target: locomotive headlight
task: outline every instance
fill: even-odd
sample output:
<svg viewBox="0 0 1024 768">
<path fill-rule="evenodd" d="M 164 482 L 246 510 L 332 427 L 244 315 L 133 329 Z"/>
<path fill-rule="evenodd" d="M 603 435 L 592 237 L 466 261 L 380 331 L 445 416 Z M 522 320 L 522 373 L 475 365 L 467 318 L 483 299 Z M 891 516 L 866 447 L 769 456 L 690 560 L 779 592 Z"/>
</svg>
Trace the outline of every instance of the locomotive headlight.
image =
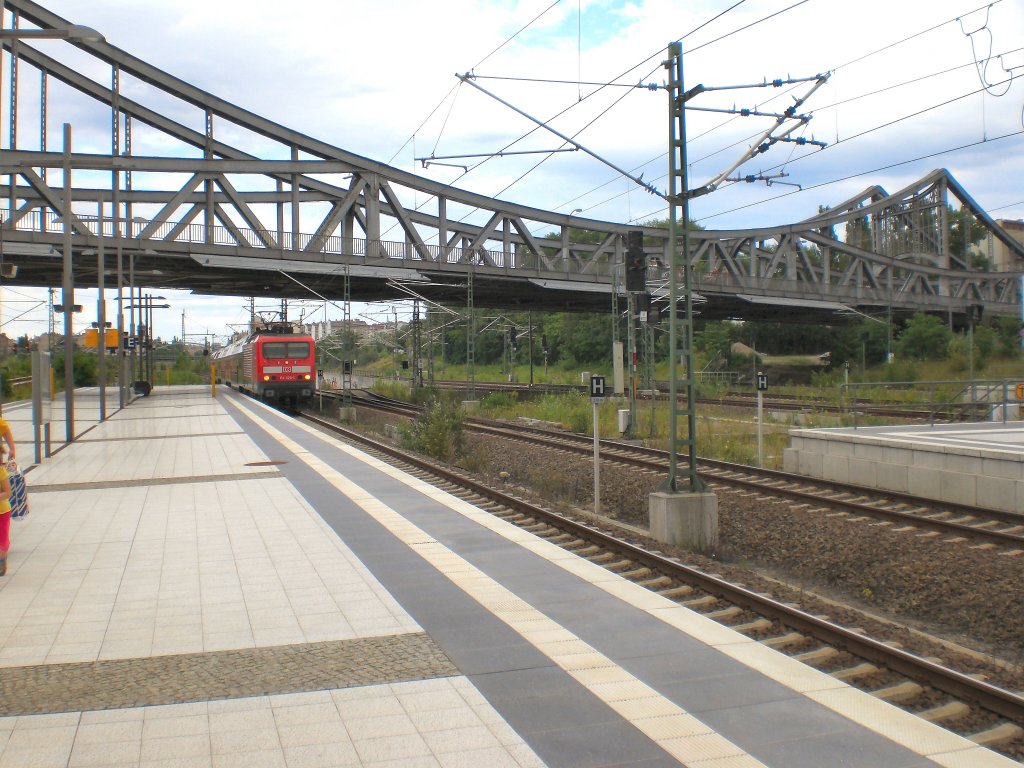
<svg viewBox="0 0 1024 768">
<path fill-rule="evenodd" d="M 311 375 L 309 374 L 305 374 L 304 376 L 304 380 L 308 380 L 307 381 L 311 379 Z"/>
<path fill-rule="evenodd" d="M 268 381 L 270 380 L 270 376 L 268 375 L 264 375 L 263 378 L 264 381 Z"/>
</svg>

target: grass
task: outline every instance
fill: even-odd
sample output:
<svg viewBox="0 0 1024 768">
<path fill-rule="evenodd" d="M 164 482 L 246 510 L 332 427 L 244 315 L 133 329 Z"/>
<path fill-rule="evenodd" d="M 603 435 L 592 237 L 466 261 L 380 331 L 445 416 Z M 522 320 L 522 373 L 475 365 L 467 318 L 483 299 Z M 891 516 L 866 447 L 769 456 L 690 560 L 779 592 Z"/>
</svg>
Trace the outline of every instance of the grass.
<svg viewBox="0 0 1024 768">
<path fill-rule="evenodd" d="M 949 402 L 957 398 L 967 377 L 959 371 L 955 360 L 873 368 L 858 378 L 873 385 L 853 387 L 846 396 L 884 404 L 900 403 Z M 757 422 L 752 409 L 701 405 L 696 422 L 696 438 L 699 456 L 749 464 L 757 464 Z M 588 396 L 581 393 L 546 394 L 536 397 L 504 392 L 487 395 L 480 401 L 480 416 L 502 419 L 528 418 L 560 424 L 578 433 L 592 434 L 593 406 Z M 770 407 L 762 425 L 762 451 L 765 467 L 781 468 L 784 449 L 789 445 L 789 430 L 796 427 L 815 428 L 853 425 L 854 415 L 817 412 L 771 414 Z M 667 448 L 669 438 L 669 411 L 665 402 L 638 401 L 633 437 L 652 447 Z M 816 374 L 812 386 L 773 386 L 769 395 L 792 395 L 838 404 L 842 401 L 842 370 Z M 599 434 L 603 437 L 619 437 L 618 410 L 629 410 L 629 401 L 623 398 L 608 398 L 598 406 Z M 1024 380 L 1024 369 L 1019 358 L 990 361 L 983 372 L 986 379 Z M 581 366 L 566 368 L 551 366 L 546 377 L 541 366 L 534 367 L 534 383 L 580 383 Z M 475 367 L 476 381 L 508 381 L 508 374 L 498 365 Z M 382 383 L 377 390 L 396 397 L 409 398 L 407 383 Z M 698 396 L 713 397 L 728 394 L 723 386 L 700 385 Z M 465 367 L 448 365 L 445 378 L 455 381 L 465 377 Z M 863 426 L 888 423 L 892 420 L 857 415 L 856 424 Z M 528 366 L 516 367 L 516 381 L 529 381 Z M 918 382 L 885 379 L 910 372 Z M 609 377 L 611 373 L 596 365 L 591 372 Z M 655 373 L 657 379 L 668 378 L 663 364 Z M 679 438 L 685 438 L 686 420 L 682 421 Z M 929 381 L 953 382 L 936 386 Z"/>
</svg>

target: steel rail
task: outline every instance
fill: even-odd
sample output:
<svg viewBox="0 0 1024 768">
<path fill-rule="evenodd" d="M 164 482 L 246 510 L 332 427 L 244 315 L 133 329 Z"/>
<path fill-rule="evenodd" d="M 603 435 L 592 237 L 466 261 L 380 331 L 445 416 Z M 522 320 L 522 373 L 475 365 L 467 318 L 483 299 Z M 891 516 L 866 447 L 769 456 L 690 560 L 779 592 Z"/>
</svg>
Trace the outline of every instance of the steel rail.
<svg viewBox="0 0 1024 768">
<path fill-rule="evenodd" d="M 769 493 L 802 502 L 833 507 L 856 514 L 907 524 L 941 533 L 983 540 L 1012 547 L 1024 547 L 1024 534 L 997 531 L 897 510 L 892 510 L 859 501 L 831 498 L 809 491 L 770 485 L 758 480 L 712 473 L 707 476 L 710 480 L 763 493 Z M 957 514 L 985 517 L 1012 525 L 1024 525 L 1024 516 L 1015 513 L 924 499 L 911 495 L 816 479 L 775 470 L 758 468 L 719 460 L 699 458 L 700 465 L 726 472 L 766 477 L 776 481 L 804 485 L 812 484 L 843 493 L 869 494 L 917 506 L 941 504 L 941 509 Z M 555 433 L 537 427 L 523 426 L 509 427 L 473 417 L 465 422 L 477 432 L 588 456 L 594 451 L 591 438 L 571 432 Z M 664 472 L 667 466 L 667 451 L 602 438 L 599 445 L 617 453 L 604 455 L 607 460 L 651 471 Z M 421 412 L 416 406 L 385 401 L 377 402 L 367 399 L 365 405 L 412 418 Z"/>
<path fill-rule="evenodd" d="M 1017 722 L 1024 720 L 1024 697 L 901 650 L 747 589 L 663 555 L 653 553 L 586 524 L 568 519 L 511 495 L 497 490 L 421 458 L 325 420 L 304 414 L 303 418 L 350 440 L 370 447 L 515 510 L 551 523 L 576 535 L 586 537 L 649 567 L 658 569 L 683 581 L 695 582 L 705 591 L 784 624 L 852 654 L 878 663 L 905 676 Z"/>
</svg>

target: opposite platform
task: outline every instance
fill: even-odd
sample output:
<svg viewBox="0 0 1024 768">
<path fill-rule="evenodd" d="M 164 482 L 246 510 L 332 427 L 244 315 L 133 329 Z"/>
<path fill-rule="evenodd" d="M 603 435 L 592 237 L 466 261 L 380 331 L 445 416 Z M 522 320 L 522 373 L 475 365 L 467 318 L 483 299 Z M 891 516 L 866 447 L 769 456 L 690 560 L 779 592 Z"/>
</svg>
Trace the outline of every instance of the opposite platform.
<svg viewBox="0 0 1024 768">
<path fill-rule="evenodd" d="M 1004 423 L 985 422 L 932 425 L 906 425 L 875 427 L 790 430 L 791 446 L 784 451 L 784 467 L 786 471 L 821 479 L 854 484 L 915 495 L 931 499 L 1012 512 L 1024 512 L 1024 421 L 1011 421 Z"/>
<path fill-rule="evenodd" d="M 800 664 L 399 471 L 230 391 L 163 387 L 100 424 L 28 475 L 34 510 L 24 523 L 15 523 L 10 575 L 0 582 L 1 765 L 398 766 L 802 766 L 1003 766 L 1016 764 Z"/>
</svg>

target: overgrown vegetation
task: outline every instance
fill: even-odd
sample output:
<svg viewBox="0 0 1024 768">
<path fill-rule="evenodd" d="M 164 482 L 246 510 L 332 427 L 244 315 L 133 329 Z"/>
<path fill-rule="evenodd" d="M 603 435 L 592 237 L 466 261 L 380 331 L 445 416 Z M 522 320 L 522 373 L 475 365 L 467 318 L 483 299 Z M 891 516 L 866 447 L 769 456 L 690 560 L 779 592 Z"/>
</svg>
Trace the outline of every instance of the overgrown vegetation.
<svg viewBox="0 0 1024 768">
<path fill-rule="evenodd" d="M 464 414 L 461 408 L 454 402 L 444 399 L 434 399 L 426 404 L 425 409 L 419 417 L 399 427 L 401 446 L 447 462 L 453 462 L 463 454 L 464 442 L 462 425 Z"/>
</svg>

